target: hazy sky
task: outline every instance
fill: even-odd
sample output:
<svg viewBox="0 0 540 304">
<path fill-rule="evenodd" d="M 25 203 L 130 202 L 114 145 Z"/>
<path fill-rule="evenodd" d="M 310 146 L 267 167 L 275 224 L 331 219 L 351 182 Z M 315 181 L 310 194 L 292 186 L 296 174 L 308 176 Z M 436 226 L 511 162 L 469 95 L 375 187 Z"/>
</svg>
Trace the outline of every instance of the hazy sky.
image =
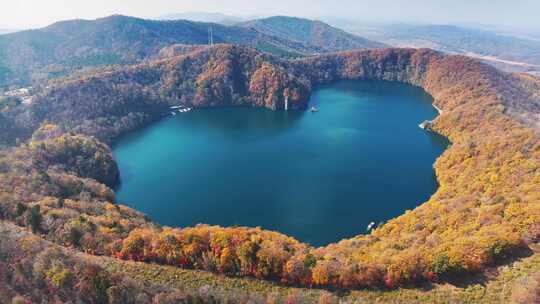
<svg viewBox="0 0 540 304">
<path fill-rule="evenodd" d="M 17 28 L 40 27 L 59 20 L 78 18 L 90 19 L 115 14 L 122 14 L 143 17 L 155 17 L 171 13 L 196 11 L 219 12 L 232 15 L 291 15 L 307 17 L 338 17 L 366 21 L 396 22 L 449 23 L 467 23 L 490 24 L 540 30 L 540 0 L 0 0 L 0 28 Z"/>
</svg>

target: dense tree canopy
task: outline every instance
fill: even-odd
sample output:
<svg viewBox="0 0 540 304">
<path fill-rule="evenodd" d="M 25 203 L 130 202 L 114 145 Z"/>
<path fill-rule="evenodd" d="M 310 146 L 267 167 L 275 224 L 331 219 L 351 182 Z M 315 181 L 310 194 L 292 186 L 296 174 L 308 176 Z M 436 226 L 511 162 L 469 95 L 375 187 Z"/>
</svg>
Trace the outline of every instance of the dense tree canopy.
<svg viewBox="0 0 540 304">
<path fill-rule="evenodd" d="M 90 253 L 105 254 L 123 259 L 174 265 L 178 267 L 200 269 L 232 275 L 270 279 L 293 285 L 352 288 L 371 287 L 393 287 L 423 281 L 437 281 L 468 272 L 477 272 L 540 241 L 540 134 L 532 118 L 538 114 L 540 84 L 535 80 L 517 75 L 506 74 L 466 57 L 446 56 L 427 50 L 397 49 L 347 52 L 294 61 L 282 61 L 246 48 L 222 45 L 171 58 L 59 81 L 38 94 L 34 103 L 26 108 L 8 113 L 10 118 L 34 131 L 34 135 L 21 145 L 0 152 L 0 215 L 2 219 L 30 228 L 50 241 Z M 368 235 L 362 235 L 320 248 L 314 248 L 281 234 L 256 228 L 226 228 L 202 225 L 191 228 L 167 228 L 151 223 L 141 214 L 124 206 L 114 204 L 114 193 L 109 187 L 116 179 L 117 169 L 108 147 L 98 139 L 110 142 L 114 137 L 159 117 L 168 105 L 214 106 L 231 105 L 250 105 L 281 109 L 286 99 L 296 108 L 305 108 L 311 87 L 340 79 L 379 79 L 404 82 L 420 86 L 433 96 L 442 113 L 434 122 L 433 130 L 448 137 L 453 145 L 436 161 L 435 168 L 440 188 L 427 202 L 378 228 Z M 56 285 L 68 284 L 70 277 L 58 266 L 45 275 Z"/>
</svg>

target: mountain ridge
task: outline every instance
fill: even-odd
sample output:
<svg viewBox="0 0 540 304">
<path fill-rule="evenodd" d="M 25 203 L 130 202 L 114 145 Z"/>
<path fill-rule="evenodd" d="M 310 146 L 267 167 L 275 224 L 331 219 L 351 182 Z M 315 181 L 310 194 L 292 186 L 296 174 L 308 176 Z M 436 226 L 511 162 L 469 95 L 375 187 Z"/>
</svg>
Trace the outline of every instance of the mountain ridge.
<svg viewBox="0 0 540 304">
<path fill-rule="evenodd" d="M 163 265 L 269 280 L 293 286 L 347 289 L 372 288 L 386 290 L 419 284 L 452 282 L 453 278 L 488 273 L 497 262 L 508 265 L 523 254 L 538 256 L 540 237 L 540 193 L 536 185 L 540 178 L 538 158 L 540 152 L 539 131 L 521 119 L 521 106 L 533 103 L 540 90 L 538 81 L 502 72 L 475 59 L 424 49 L 387 49 L 347 51 L 288 61 L 247 47 L 220 44 L 191 52 L 132 65 L 113 67 L 67 79 L 59 79 L 47 87 L 40 87 L 33 101 L 2 113 L 15 124 L 28 128 L 30 136 L 22 139 L 22 143 L 7 150 L 0 150 L 0 216 L 2 220 L 24 227 L 36 238 L 46 240 L 75 252 L 85 252 L 141 262 L 160 274 Z M 112 188 L 117 181 L 117 167 L 109 146 L 116 137 L 168 115 L 170 105 L 187 105 L 201 108 L 221 106 L 250 106 L 281 110 L 286 99 L 297 109 L 305 109 L 313 86 L 328 84 L 339 79 L 397 81 L 422 87 L 434 97 L 434 104 L 443 111 L 433 122 L 432 130 L 448 137 L 453 142 L 434 165 L 440 187 L 428 201 L 379 227 L 372 232 L 317 249 L 280 233 L 257 228 L 198 225 L 190 228 L 167 228 L 154 223 L 133 209 L 117 204 Z M 57 287 L 51 290 L 46 283 L 31 289 L 35 298 L 57 296 L 56 291 L 61 290 L 72 299 L 74 289 L 88 277 L 60 262 L 61 269 L 43 266 L 42 259 L 58 260 L 53 253 L 36 259 L 13 240 L 22 228 L 0 224 L 0 228 L 12 231 L 10 244 L 21 249 L 24 265 L 39 275 L 46 270 L 41 280 Z M 137 290 L 119 281 L 104 286 L 102 293 L 111 297 L 121 290 Z M 13 276 L 12 286 L 36 286 L 32 276 Z M 21 263 L 21 255 L 5 257 L 7 266 L 14 268 Z M 58 279 L 65 267 L 75 282 Z M 530 113 L 539 114 L 540 108 L 531 108 Z M 506 289 L 499 294 L 507 298 Z"/>
<path fill-rule="evenodd" d="M 290 40 L 307 43 L 319 48 L 324 52 L 333 51 L 340 51 L 359 48 L 382 48 L 388 46 L 383 43 L 376 42 L 348 33 L 343 30 L 333 27 L 321 21 L 295 17 L 283 16 L 274 16 L 266 18 L 253 20 L 238 24 L 241 26 L 254 29 L 271 35 Z"/>
<path fill-rule="evenodd" d="M 504 70 L 512 72 L 540 72 L 540 41 L 524 37 L 518 34 L 513 34 L 509 32 L 503 33 L 483 27 L 478 28 L 446 24 L 434 24 L 420 25 L 403 23 L 389 24 L 363 24 L 346 23 L 342 25 L 349 31 L 358 35 L 386 43 L 395 47 L 426 47 L 454 54 L 461 54 L 476 57 Z"/>
<path fill-rule="evenodd" d="M 247 19 L 245 18 L 218 13 L 198 12 L 173 13 L 162 15 L 157 18 L 159 20 L 178 20 L 180 19 L 193 21 L 204 22 L 219 23 L 227 25 L 232 25 L 241 22 Z"/>
<path fill-rule="evenodd" d="M 92 20 L 77 19 L 58 22 L 41 29 L 24 31 L 0 36 L 0 87 L 11 84 L 24 85 L 66 75 L 76 70 L 94 66 L 135 63 L 155 56 L 162 48 L 175 44 L 192 44 L 201 45 L 208 44 L 208 33 L 210 26 L 213 30 L 214 42 L 219 43 L 230 43 L 254 47 L 262 51 L 286 57 L 294 57 L 310 55 L 322 52 L 341 50 L 344 46 L 330 47 L 332 46 L 321 47 L 321 43 L 311 43 L 307 40 L 301 41 L 294 41 L 281 37 L 274 36 L 263 31 L 241 26 L 228 26 L 215 23 L 208 23 L 183 20 L 151 20 L 120 15 L 114 15 Z M 349 43 L 350 47 L 359 46 Z M 352 38 L 347 36 L 348 41 Z"/>
</svg>

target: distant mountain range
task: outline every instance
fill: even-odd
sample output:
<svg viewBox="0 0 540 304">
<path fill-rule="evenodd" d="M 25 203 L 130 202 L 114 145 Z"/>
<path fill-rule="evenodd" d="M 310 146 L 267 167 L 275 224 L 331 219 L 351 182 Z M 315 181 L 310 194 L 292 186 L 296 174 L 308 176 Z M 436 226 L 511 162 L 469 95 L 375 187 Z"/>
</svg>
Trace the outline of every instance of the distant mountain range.
<svg viewBox="0 0 540 304">
<path fill-rule="evenodd" d="M 59 22 L 41 29 L 24 31 L 0 36 L 0 87 L 9 84 L 26 84 L 45 79 L 64 75 L 81 68 L 104 65 L 133 63 L 156 56 L 162 48 L 175 44 L 192 44 L 199 45 L 208 43 L 208 29 L 212 28 L 215 43 L 227 43 L 251 46 L 259 50 L 284 57 L 296 57 L 355 48 L 377 48 L 385 45 L 355 36 L 321 22 L 297 18 L 279 17 L 253 21 L 233 26 L 183 20 L 158 21 L 115 15 L 95 20 L 74 20 Z"/>
<path fill-rule="evenodd" d="M 214 42 L 249 46 L 285 58 L 292 58 L 353 49 L 383 48 L 388 46 L 426 48 L 475 57 L 508 71 L 517 71 L 540 75 L 540 40 L 486 30 L 446 25 L 373 24 L 369 25 L 352 22 L 335 23 L 346 30 L 334 27 L 324 22 L 292 17 L 279 16 L 242 22 L 239 18 L 218 14 L 195 13 L 171 14 L 161 18 L 174 20 L 150 20 L 118 15 L 94 20 L 73 20 L 58 22 L 42 29 L 21 31 L 0 35 L 0 89 L 9 85 L 29 85 L 47 79 L 63 76 L 77 70 L 105 65 L 134 63 L 166 54 L 175 54 L 187 45 L 208 45 L 208 31 L 212 27 Z"/>
<path fill-rule="evenodd" d="M 10 29 L 0 29 L 0 35 L 5 34 L 16 32 L 18 30 Z"/>
<path fill-rule="evenodd" d="M 248 19 L 242 17 L 232 16 L 219 13 L 195 12 L 187 12 L 183 13 L 175 13 L 163 15 L 156 19 L 163 20 L 187 20 L 200 22 L 221 23 L 219 24 L 231 25 L 245 21 Z"/>
<path fill-rule="evenodd" d="M 284 39 L 297 42 L 325 52 L 340 51 L 361 48 L 381 48 L 389 46 L 382 43 L 368 40 L 359 36 L 351 34 L 322 22 L 293 17 L 276 16 L 268 18 L 250 21 L 240 24 L 240 26 L 253 29 L 263 33 Z"/>
<path fill-rule="evenodd" d="M 349 24 L 346 28 L 353 33 L 371 39 L 383 42 L 393 46 L 402 47 L 425 47 L 456 54 L 462 54 L 481 59 L 509 71 L 533 71 L 540 70 L 540 39 L 526 38 L 522 35 L 513 35 L 509 33 L 502 34 L 498 31 L 449 25 L 372 24 L 357 25 Z"/>
</svg>

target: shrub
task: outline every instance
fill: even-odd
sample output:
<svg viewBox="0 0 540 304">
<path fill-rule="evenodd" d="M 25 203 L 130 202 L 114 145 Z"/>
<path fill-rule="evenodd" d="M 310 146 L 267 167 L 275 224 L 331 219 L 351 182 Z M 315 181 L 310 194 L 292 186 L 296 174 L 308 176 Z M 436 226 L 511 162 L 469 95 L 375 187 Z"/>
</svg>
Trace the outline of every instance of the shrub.
<svg viewBox="0 0 540 304">
<path fill-rule="evenodd" d="M 41 231 L 41 226 L 42 216 L 40 210 L 40 205 L 34 205 L 27 211 L 26 220 L 26 224 L 30 226 L 33 233 L 37 233 L 37 232 Z"/>
<path fill-rule="evenodd" d="M 23 204 L 19 202 L 19 203 L 16 204 L 16 216 L 18 217 L 24 214 L 24 213 L 27 209 L 26 205 Z"/>
<path fill-rule="evenodd" d="M 450 262 L 450 259 L 446 253 L 440 253 L 435 259 L 434 265 L 433 266 L 433 270 L 437 275 L 452 274 L 456 274 L 464 271 L 464 267 L 455 264 Z"/>
<path fill-rule="evenodd" d="M 73 274 L 69 269 L 60 267 L 55 265 L 46 272 L 46 277 L 52 284 L 54 286 L 58 288 L 65 288 L 69 286 L 71 281 L 73 277 Z"/>
</svg>

